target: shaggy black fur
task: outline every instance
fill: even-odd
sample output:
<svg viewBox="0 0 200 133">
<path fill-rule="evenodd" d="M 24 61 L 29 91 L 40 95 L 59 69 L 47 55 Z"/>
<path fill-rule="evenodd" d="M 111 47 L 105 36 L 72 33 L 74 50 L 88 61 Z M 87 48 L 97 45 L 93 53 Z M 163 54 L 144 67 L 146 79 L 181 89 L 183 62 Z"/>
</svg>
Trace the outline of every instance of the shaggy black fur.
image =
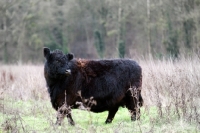
<svg viewBox="0 0 200 133">
<path fill-rule="evenodd" d="M 142 72 L 141 68 L 135 61 L 127 59 L 100 60 L 92 60 L 74 59 L 73 54 L 64 54 L 59 50 L 52 51 L 48 48 L 44 48 L 44 55 L 46 59 L 44 70 L 44 74 L 46 81 L 51 100 L 52 105 L 57 111 L 64 104 L 66 98 L 66 106 L 73 108 L 78 108 L 77 102 L 82 102 L 84 106 L 88 105 L 89 99 L 93 98 L 95 104 L 90 105 L 89 109 L 93 112 L 98 112 L 109 111 L 106 123 L 111 123 L 117 111 L 120 106 L 127 107 L 131 114 L 131 119 L 134 120 L 139 119 L 140 113 L 139 108 L 143 105 L 143 100 L 141 94 L 142 76 Z M 64 112 L 69 119 L 70 123 L 73 125 L 74 123 L 70 113 Z"/>
</svg>

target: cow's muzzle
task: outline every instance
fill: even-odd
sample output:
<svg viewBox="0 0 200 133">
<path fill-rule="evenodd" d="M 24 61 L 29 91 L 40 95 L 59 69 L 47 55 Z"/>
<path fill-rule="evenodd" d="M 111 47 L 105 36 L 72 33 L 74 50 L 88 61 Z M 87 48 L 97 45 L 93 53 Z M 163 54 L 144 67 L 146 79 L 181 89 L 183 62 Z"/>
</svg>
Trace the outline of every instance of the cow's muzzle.
<svg viewBox="0 0 200 133">
<path fill-rule="evenodd" d="M 71 75 L 71 71 L 72 70 L 68 69 L 64 72 L 68 75 Z"/>
</svg>

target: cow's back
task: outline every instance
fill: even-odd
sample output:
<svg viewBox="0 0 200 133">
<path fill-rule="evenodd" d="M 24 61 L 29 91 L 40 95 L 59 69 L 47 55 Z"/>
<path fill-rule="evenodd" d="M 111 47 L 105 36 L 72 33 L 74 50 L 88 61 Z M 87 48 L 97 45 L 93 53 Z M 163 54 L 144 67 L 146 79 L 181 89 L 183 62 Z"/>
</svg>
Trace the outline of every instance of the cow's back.
<svg viewBox="0 0 200 133">
<path fill-rule="evenodd" d="M 140 87 L 141 70 L 140 66 L 134 61 L 130 60 L 126 60 L 118 59 L 115 60 L 102 60 L 90 62 L 87 67 L 94 75 L 92 76 L 88 75 L 87 80 L 81 89 L 82 93 L 82 96 L 89 100 L 90 97 L 94 97 L 94 98 L 97 102 L 97 106 L 93 107 L 92 111 L 97 112 L 101 112 L 106 110 L 111 107 L 116 105 L 117 104 L 121 105 L 128 89 L 132 86 Z"/>
</svg>

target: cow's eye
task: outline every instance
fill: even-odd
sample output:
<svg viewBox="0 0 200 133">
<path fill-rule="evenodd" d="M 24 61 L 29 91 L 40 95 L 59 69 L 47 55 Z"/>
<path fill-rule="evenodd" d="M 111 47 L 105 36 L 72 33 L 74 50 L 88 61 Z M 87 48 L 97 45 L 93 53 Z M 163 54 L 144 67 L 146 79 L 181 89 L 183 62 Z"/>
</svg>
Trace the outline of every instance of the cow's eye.
<svg viewBox="0 0 200 133">
<path fill-rule="evenodd" d="M 56 64 L 60 63 L 60 61 L 56 60 L 55 62 Z"/>
</svg>

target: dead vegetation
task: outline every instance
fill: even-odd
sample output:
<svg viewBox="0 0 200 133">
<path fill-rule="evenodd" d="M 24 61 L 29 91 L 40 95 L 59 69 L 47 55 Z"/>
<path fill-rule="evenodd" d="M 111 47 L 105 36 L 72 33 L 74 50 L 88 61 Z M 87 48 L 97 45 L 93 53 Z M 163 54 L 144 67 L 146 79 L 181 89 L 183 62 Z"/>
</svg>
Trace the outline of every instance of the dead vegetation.
<svg viewBox="0 0 200 133">
<path fill-rule="evenodd" d="M 2 65 L 0 69 L 0 91 L 1 97 L 6 96 L 10 96 L 15 99 L 26 100 L 32 99 L 36 100 L 41 99 L 48 99 L 48 95 L 47 91 L 45 87 L 45 82 L 43 74 L 43 67 L 42 65 L 38 66 L 30 65 Z"/>
<path fill-rule="evenodd" d="M 148 116 L 150 124 L 147 131 L 152 132 L 157 131 L 156 126 L 160 125 L 163 132 L 171 131 L 173 130 L 161 126 L 164 125 L 173 125 L 174 120 L 187 123 L 195 127 L 195 132 L 200 131 L 200 79 L 200 60 L 197 56 L 196 58 L 187 59 L 183 59 L 178 61 L 166 60 L 161 61 L 149 60 L 148 61 L 142 60 L 140 61 L 143 71 L 143 76 L 142 95 L 144 100 L 143 113 L 141 116 L 141 120 L 136 124 L 140 127 L 139 132 L 143 132 L 143 126 L 142 124 L 144 117 Z M 4 113 L 4 116 L 6 116 L 0 124 L 2 130 L 9 132 L 17 132 L 21 131 L 23 132 L 27 131 L 22 119 L 21 114 L 19 110 L 14 110 L 9 106 L 7 104 L 8 99 L 26 101 L 32 100 L 37 101 L 43 101 L 48 100 L 50 103 L 43 75 L 43 66 L 25 65 L 20 66 L 18 65 L 6 65 L 0 67 L 0 112 Z M 42 106 L 34 105 L 33 104 L 34 108 L 27 108 L 31 111 L 26 115 L 35 115 L 38 110 L 42 114 L 46 113 L 47 117 L 46 118 L 51 128 L 50 129 L 54 131 L 56 130 L 55 124 L 55 117 L 49 109 L 44 105 Z M 85 104 L 95 104 L 92 98 L 90 99 L 83 99 L 84 103 L 78 103 L 84 110 L 86 106 Z M 152 115 L 150 110 L 153 108 L 157 109 L 156 110 L 156 115 Z M 80 127 L 79 127 L 75 127 L 79 131 L 86 131 Z M 93 126 L 91 130 L 96 130 L 97 127 Z M 122 127 L 122 123 L 117 126 Z M 12 114 L 12 118 L 8 116 Z M 114 129 L 118 131 L 117 128 Z M 89 111 L 89 107 L 87 110 Z"/>
<path fill-rule="evenodd" d="M 179 120 L 183 120 L 188 122 L 191 124 L 195 124 L 200 130 L 200 103 L 197 101 L 200 101 L 200 81 L 199 83 L 200 75 L 200 67 L 199 58 L 195 58 L 191 59 L 184 59 L 180 61 L 174 61 L 170 60 L 166 61 L 150 61 L 142 62 L 143 68 L 143 95 L 145 103 L 146 109 L 154 105 L 157 109 L 158 116 L 170 124 L 170 118 L 173 117 L 177 118 Z"/>
</svg>

